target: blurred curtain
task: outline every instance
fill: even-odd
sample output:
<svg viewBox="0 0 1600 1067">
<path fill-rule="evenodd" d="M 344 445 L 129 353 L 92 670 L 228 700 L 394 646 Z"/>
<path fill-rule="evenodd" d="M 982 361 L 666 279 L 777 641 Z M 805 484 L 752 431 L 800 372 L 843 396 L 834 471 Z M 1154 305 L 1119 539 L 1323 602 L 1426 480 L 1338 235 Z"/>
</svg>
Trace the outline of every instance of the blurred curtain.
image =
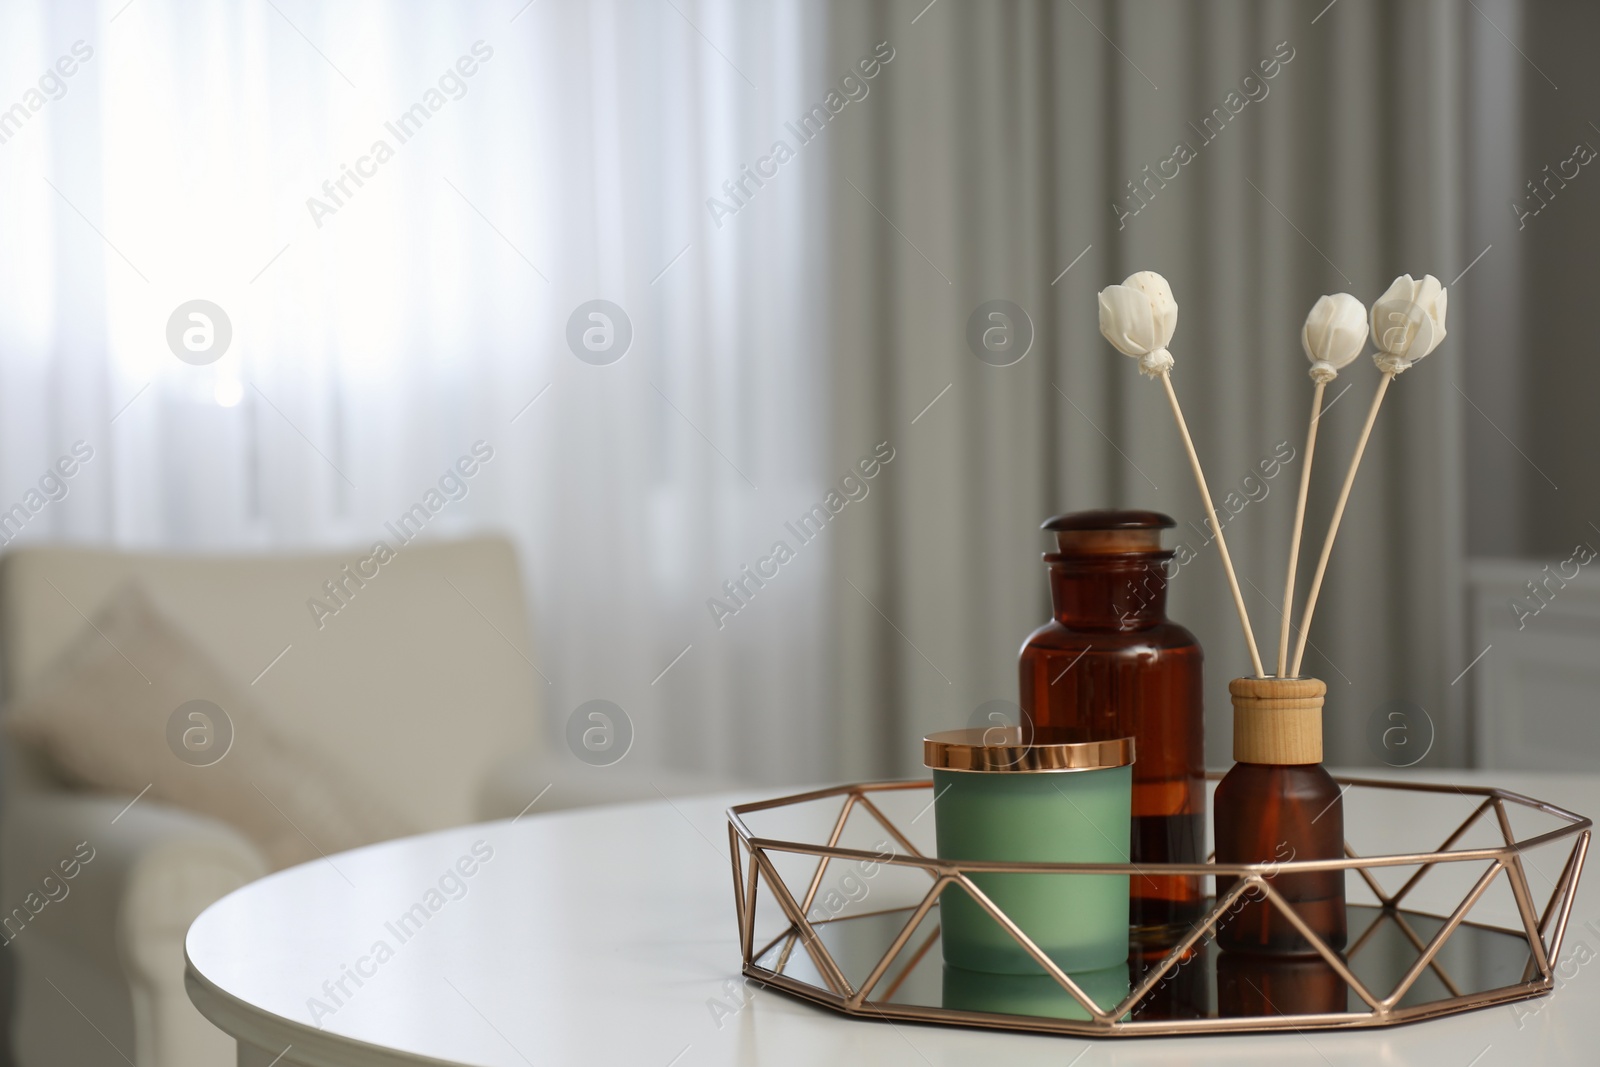
<svg viewBox="0 0 1600 1067">
<path fill-rule="evenodd" d="M 0 7 L 0 90 L 25 109 L 0 146 L 0 510 L 21 499 L 78 439 L 94 456 L 14 540 L 63 538 L 184 551 L 282 550 L 386 541 L 405 555 L 389 528 L 482 440 L 495 454 L 430 520 L 425 537 L 498 527 L 517 538 L 526 570 L 537 645 L 515 650 L 546 677 L 552 742 L 580 702 L 609 698 L 633 719 L 633 759 L 758 772 L 817 773 L 827 743 L 812 721 L 825 675 L 818 583 L 790 573 L 762 594 L 767 608 L 714 624 L 706 602 L 766 554 L 785 520 L 822 496 L 825 364 L 816 359 L 820 279 L 814 159 L 788 162 L 781 183 L 728 220 L 705 205 L 757 158 L 815 81 L 822 21 L 798 3 L 497 3 L 493 4 L 34 2 Z M 232 322 L 230 349 L 210 365 L 185 364 L 167 346 L 168 316 L 192 299 L 212 300 Z M 621 360 L 583 362 L 569 341 L 569 318 L 596 298 L 623 308 L 633 336 Z M 360 598 L 328 625 L 362 625 Z M 52 76 L 59 57 L 77 56 L 70 77 Z M 785 567 L 818 572 L 820 556 Z M 283 589 L 296 602 L 321 591 Z"/>
<path fill-rule="evenodd" d="M 847 774 L 915 770 L 920 733 L 963 725 L 988 700 L 1016 700 L 1015 652 L 1029 631 L 1049 617 L 1039 520 L 1060 511 L 1111 505 L 1158 507 L 1180 520 L 1175 535 L 1200 553 L 1173 583 L 1170 614 L 1196 631 L 1208 653 L 1208 756 L 1214 766 L 1230 762 L 1228 680 L 1250 669 L 1215 547 L 1204 547 L 1204 511 L 1160 390 L 1099 338 L 1095 291 L 1141 268 L 1164 272 L 1180 301 L 1174 380 L 1216 498 L 1259 496 L 1225 527 L 1265 660 L 1274 659 L 1289 532 L 1311 392 L 1298 331 L 1318 295 L 1347 290 L 1369 305 L 1395 275 L 1433 273 L 1449 284 L 1478 250 L 1460 244 L 1462 10 L 1452 4 L 1206 2 L 1202 3 L 916 3 L 836 6 L 830 38 L 836 71 L 886 39 L 897 56 L 851 124 L 841 126 L 831 184 L 835 440 L 891 439 L 899 452 L 875 508 L 842 526 L 834 598 L 835 699 Z M 1315 621 L 1305 671 L 1328 681 L 1328 762 L 1377 763 L 1366 733 L 1371 714 L 1399 699 L 1422 706 L 1435 727 L 1429 763 L 1460 760 L 1468 750 L 1460 695 L 1462 490 L 1456 381 L 1466 340 L 1456 332 L 1434 358 L 1391 389 L 1353 495 Z M 1365 358 L 1336 382 L 1316 452 L 1301 597 L 1378 374 Z M 970 314 L 995 298 L 1017 303 L 1033 322 L 1033 349 L 1012 367 L 980 363 L 965 339 Z M 1262 489 L 1244 483 L 1285 441 L 1297 459 Z"/>
<path fill-rule="evenodd" d="M 0 61 L 27 113 L 0 145 L 0 510 L 21 499 L 78 439 L 96 452 L 60 498 L 34 513 L 19 539 L 61 537 L 193 551 L 371 544 L 480 439 L 496 456 L 433 520 L 428 536 L 490 526 L 510 530 L 524 552 L 537 644 L 523 654 L 546 676 L 552 738 L 582 700 L 613 699 L 634 718 L 636 759 L 792 780 L 913 770 L 918 736 L 1016 692 L 1016 647 L 1047 612 L 1037 523 L 1051 512 L 1116 503 L 1167 509 L 1197 547 L 1202 513 L 1161 397 L 1097 336 L 1094 291 L 1138 268 L 1162 270 L 1182 302 L 1175 381 L 1219 497 L 1287 442 L 1299 453 L 1309 398 L 1298 325 L 1317 294 L 1346 289 L 1369 301 L 1399 272 L 1454 278 L 1474 252 L 1458 244 L 1460 13 L 1448 5 L 1208 3 L 672 3 L 321 4 L 33 3 L 0 7 Z M 1439 731 L 1431 763 L 1466 751 L 1457 697 L 1461 480 L 1451 362 L 1459 336 L 1393 389 L 1359 482 L 1316 626 L 1308 669 L 1330 681 L 1330 761 L 1371 762 L 1362 731 L 1370 710 L 1401 696 L 1427 707 Z M 1228 758 L 1225 682 L 1248 664 L 1212 548 L 1175 584 L 1172 610 L 1209 649 L 1211 760 Z M 1264 647 L 1272 643 L 1297 463 L 1228 528 Z M 1308 529 L 1314 548 L 1376 374 L 1361 364 L 1324 425 Z M 964 340 L 972 310 L 997 298 L 1025 308 L 1035 341 L 1015 366 L 979 363 Z M 168 317 L 192 299 L 213 300 L 232 320 L 232 347 L 215 364 L 191 366 L 167 348 Z M 585 363 L 568 343 L 569 319 L 595 298 L 624 308 L 633 338 L 619 362 Z M 94 52 L 33 108 L 24 94 L 80 41 Z M 1144 184 L 1182 140 L 1196 151 L 1173 179 Z M 386 128 L 420 103 L 431 115 L 403 144 Z M 364 167 L 335 203 L 325 187 Z M 1294 55 L 1259 82 L 1282 42 Z M 385 138 L 393 158 L 363 164 Z"/>
</svg>

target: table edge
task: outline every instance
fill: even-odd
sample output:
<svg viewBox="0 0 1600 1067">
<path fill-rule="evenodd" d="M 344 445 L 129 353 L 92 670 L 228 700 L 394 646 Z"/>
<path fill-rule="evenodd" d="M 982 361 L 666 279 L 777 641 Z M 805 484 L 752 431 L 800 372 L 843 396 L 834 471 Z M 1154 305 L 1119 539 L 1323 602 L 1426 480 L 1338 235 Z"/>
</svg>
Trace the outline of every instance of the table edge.
<svg viewBox="0 0 1600 1067">
<path fill-rule="evenodd" d="M 185 944 L 185 989 L 191 1002 L 206 1020 L 236 1041 L 273 1053 L 284 1052 L 283 1061 L 303 1067 L 415 1067 L 466 1067 L 460 1061 L 440 1059 L 340 1035 L 273 1013 L 230 994 L 204 976 L 190 958 Z"/>
<path fill-rule="evenodd" d="M 275 1054 L 290 1044 L 293 1048 L 283 1062 L 309 1067 L 469 1067 L 459 1061 L 439 1059 L 323 1030 L 310 1024 L 272 1012 L 231 993 L 207 977 L 191 957 L 189 940 L 199 919 L 218 906 L 284 871 L 277 871 L 240 886 L 208 905 L 184 933 L 185 990 L 191 1002 L 207 1021 L 232 1038 Z M 352 853 L 417 841 L 422 838 L 461 832 L 500 823 L 514 823 L 517 819 L 492 819 L 417 833 L 348 850 Z M 550 813 L 542 818 L 593 814 L 596 810 L 634 806 L 670 806 L 670 801 L 646 800 L 614 805 L 601 805 Z M 759 794 L 753 789 L 713 792 L 694 799 L 715 801 L 721 808 Z M 295 867 L 308 866 L 320 861 L 312 861 Z"/>
</svg>

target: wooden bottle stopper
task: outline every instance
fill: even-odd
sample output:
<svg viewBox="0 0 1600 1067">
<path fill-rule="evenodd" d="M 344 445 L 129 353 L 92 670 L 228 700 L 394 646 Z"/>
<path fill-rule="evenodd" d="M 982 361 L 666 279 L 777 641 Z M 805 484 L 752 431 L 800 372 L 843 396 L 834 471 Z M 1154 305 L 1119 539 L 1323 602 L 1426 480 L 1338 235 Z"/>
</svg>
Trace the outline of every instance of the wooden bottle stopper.
<svg viewBox="0 0 1600 1067">
<path fill-rule="evenodd" d="M 1323 761 L 1321 720 L 1326 686 L 1321 680 L 1309 678 L 1273 678 L 1253 677 L 1234 679 L 1229 685 L 1233 708 L 1233 756 L 1236 762 L 1287 765 L 1316 764 Z"/>
</svg>

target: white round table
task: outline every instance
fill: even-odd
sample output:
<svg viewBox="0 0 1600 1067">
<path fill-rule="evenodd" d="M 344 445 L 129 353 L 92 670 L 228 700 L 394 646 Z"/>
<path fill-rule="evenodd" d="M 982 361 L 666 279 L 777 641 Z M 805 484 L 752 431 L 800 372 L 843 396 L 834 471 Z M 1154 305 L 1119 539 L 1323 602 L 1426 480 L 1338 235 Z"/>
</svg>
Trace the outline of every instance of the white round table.
<svg viewBox="0 0 1600 1067">
<path fill-rule="evenodd" d="M 1003 1061 L 1012 1067 L 1171 1063 L 1420 1065 L 1593 1064 L 1600 1048 L 1600 965 L 1600 911 L 1590 873 L 1574 907 L 1552 997 L 1392 1029 L 1188 1038 L 1086 1040 L 849 1019 L 771 991 L 755 991 L 741 980 L 724 808 L 756 796 L 735 796 L 579 810 L 466 827 L 367 847 L 271 875 L 224 898 L 197 918 L 187 936 L 188 992 L 203 1014 L 238 1041 L 240 1067 L 429 1064 L 522 1067 L 532 1064 L 615 1064 L 633 1067 L 853 1064 L 951 1065 Z M 1587 815 L 1600 811 L 1600 777 L 1461 772 L 1411 773 L 1417 779 L 1500 785 Z M 1418 813 L 1400 810 L 1363 828 L 1368 833 L 1440 838 L 1451 826 L 1417 825 Z M 1537 892 L 1549 882 L 1530 871 Z"/>
</svg>

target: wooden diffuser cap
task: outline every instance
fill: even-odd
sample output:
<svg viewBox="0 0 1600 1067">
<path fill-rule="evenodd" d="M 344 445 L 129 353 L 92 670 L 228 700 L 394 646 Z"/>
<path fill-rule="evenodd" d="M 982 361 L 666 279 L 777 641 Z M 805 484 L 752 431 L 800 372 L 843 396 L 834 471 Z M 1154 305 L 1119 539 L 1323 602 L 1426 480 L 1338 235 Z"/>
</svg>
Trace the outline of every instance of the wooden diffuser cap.
<svg viewBox="0 0 1600 1067">
<path fill-rule="evenodd" d="M 1321 718 L 1326 686 L 1321 680 L 1306 678 L 1239 678 L 1228 683 L 1233 705 L 1233 756 L 1236 762 L 1287 765 L 1322 763 L 1322 741 Z"/>
</svg>

